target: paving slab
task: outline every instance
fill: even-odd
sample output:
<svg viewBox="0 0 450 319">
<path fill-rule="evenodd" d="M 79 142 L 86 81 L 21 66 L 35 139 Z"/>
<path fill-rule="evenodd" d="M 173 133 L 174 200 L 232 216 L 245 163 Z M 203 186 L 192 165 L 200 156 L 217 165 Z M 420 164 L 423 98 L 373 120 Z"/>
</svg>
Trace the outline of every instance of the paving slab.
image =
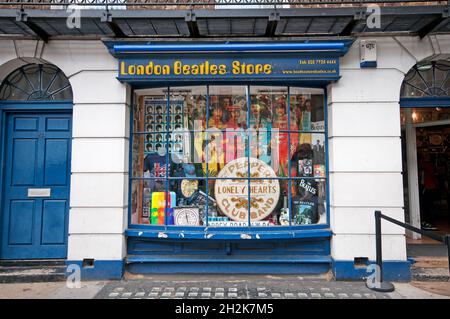
<svg viewBox="0 0 450 319">
<path fill-rule="evenodd" d="M 43 283 L 42 282 L 38 283 L 4 283 L 0 284 L 0 299 L 47 299 L 51 297 L 59 289 L 65 287 L 65 283 L 61 282 L 47 282 Z"/>
<path fill-rule="evenodd" d="M 385 294 L 374 292 L 366 288 L 365 282 L 336 281 L 321 277 L 293 276 L 266 276 L 262 275 L 250 276 L 197 276 L 175 275 L 161 275 L 148 278 L 96 282 L 92 281 L 82 282 L 80 288 L 69 288 L 65 282 L 31 283 L 16 283 L 0 284 L 0 298 L 7 299 L 17 298 L 32 299 L 42 298 L 49 299 L 160 299 L 250 299 L 318 299 L 322 300 L 337 299 L 440 299 L 445 298 L 450 300 L 450 286 L 448 282 L 428 282 L 394 283 L 396 290 L 392 293 Z"/>
</svg>

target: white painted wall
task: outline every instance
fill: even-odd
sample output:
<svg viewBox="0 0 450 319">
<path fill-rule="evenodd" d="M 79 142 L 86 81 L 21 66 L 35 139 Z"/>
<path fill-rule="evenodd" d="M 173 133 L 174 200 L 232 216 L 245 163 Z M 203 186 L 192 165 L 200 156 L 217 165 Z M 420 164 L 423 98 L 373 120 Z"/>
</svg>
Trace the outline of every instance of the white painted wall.
<svg viewBox="0 0 450 319">
<path fill-rule="evenodd" d="M 349 51 L 341 60 L 341 79 L 328 87 L 329 141 L 330 185 L 330 209 L 331 227 L 333 231 L 332 248 L 332 256 L 337 261 L 352 261 L 356 257 L 366 257 L 375 260 L 374 211 L 379 209 L 388 216 L 404 221 L 401 146 L 401 132 L 399 98 L 401 85 L 405 75 L 418 61 L 434 56 L 450 53 L 450 36 L 445 35 L 425 37 L 422 41 L 417 37 L 380 37 L 366 38 L 377 42 L 378 64 L 377 68 L 361 69 L 359 63 L 359 38 L 355 42 Z M 405 232 L 402 228 L 383 221 L 383 260 L 406 260 Z"/>
<path fill-rule="evenodd" d="M 70 78 L 74 93 L 72 165 L 69 249 L 68 260 L 81 260 L 85 258 L 91 258 L 103 260 L 122 260 L 126 253 L 126 247 L 124 231 L 127 226 L 128 206 L 128 181 L 129 107 L 127 87 L 116 80 L 117 63 L 103 46 L 102 52 L 97 48 L 92 48 L 96 55 L 93 59 L 99 62 L 100 69 L 96 69 L 96 65 L 88 64 L 85 69 L 75 72 Z M 86 55 L 81 54 L 79 59 L 90 60 Z M 83 61 L 76 61 L 76 54 L 73 63 L 83 65 Z M 109 61 L 107 66 L 104 61 Z"/>
</svg>

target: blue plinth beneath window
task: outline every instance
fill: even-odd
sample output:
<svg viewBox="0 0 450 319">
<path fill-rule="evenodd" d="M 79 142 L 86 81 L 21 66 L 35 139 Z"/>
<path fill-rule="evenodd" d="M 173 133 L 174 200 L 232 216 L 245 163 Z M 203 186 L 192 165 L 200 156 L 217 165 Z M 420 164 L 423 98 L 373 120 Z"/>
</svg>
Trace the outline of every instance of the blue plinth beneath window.
<svg viewBox="0 0 450 319">
<path fill-rule="evenodd" d="M 326 273 L 331 269 L 332 261 L 330 254 L 330 243 L 331 231 L 327 229 L 258 231 L 254 229 L 246 232 L 239 231 L 189 231 L 147 230 L 129 229 L 126 233 L 128 237 L 127 242 L 128 254 L 125 261 L 127 271 L 131 273 L 235 273 L 249 274 L 253 273 L 264 274 L 311 274 Z"/>
<path fill-rule="evenodd" d="M 365 265 L 361 266 L 355 265 L 354 261 L 339 261 L 335 260 L 333 263 L 333 272 L 336 280 L 363 280 L 367 278 L 372 272 L 373 274 L 373 269 L 367 267 L 370 265 L 376 264 L 374 261 L 370 261 Z M 383 261 L 383 280 L 392 281 L 411 281 L 411 263 L 408 259 L 407 261 Z"/>
<path fill-rule="evenodd" d="M 124 273 L 124 260 L 93 260 L 87 264 L 86 261 L 78 260 L 66 260 L 66 276 L 68 277 L 73 276 L 74 280 L 79 273 L 81 281 L 90 280 L 121 280 Z"/>
</svg>

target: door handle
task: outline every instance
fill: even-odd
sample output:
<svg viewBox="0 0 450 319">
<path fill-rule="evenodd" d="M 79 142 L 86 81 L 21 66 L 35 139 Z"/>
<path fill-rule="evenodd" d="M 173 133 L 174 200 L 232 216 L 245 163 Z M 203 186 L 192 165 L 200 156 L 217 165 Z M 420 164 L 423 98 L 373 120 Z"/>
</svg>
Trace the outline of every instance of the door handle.
<svg viewBox="0 0 450 319">
<path fill-rule="evenodd" d="M 28 188 L 28 197 L 50 197 L 51 195 L 51 188 Z"/>
</svg>

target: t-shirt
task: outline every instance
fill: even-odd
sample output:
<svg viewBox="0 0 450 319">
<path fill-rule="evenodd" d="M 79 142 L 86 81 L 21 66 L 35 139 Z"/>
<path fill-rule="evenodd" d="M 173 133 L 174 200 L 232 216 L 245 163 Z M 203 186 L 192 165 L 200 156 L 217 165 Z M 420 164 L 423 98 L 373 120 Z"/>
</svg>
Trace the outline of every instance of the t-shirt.
<svg viewBox="0 0 450 319">
<path fill-rule="evenodd" d="M 318 186 L 316 181 L 311 179 L 300 179 L 297 183 L 298 190 L 298 194 L 293 198 L 293 218 L 294 224 L 313 224 L 317 223 L 319 219 L 318 208 Z"/>
<path fill-rule="evenodd" d="M 316 203 L 307 201 L 301 201 L 296 198 L 293 201 L 293 209 L 294 213 L 292 218 L 295 225 L 312 224 L 316 224 L 319 218 Z"/>
<path fill-rule="evenodd" d="M 169 157 L 169 162 L 170 163 L 166 164 L 166 155 L 160 155 L 157 153 L 149 153 L 151 154 L 147 154 L 144 160 L 144 172 L 149 172 L 151 177 L 156 177 L 165 178 L 168 171 L 170 174 L 171 165 L 170 154 Z"/>
<path fill-rule="evenodd" d="M 311 179 L 301 179 L 297 181 L 298 193 L 303 199 L 317 203 L 318 199 L 318 184 L 315 180 Z"/>
</svg>

